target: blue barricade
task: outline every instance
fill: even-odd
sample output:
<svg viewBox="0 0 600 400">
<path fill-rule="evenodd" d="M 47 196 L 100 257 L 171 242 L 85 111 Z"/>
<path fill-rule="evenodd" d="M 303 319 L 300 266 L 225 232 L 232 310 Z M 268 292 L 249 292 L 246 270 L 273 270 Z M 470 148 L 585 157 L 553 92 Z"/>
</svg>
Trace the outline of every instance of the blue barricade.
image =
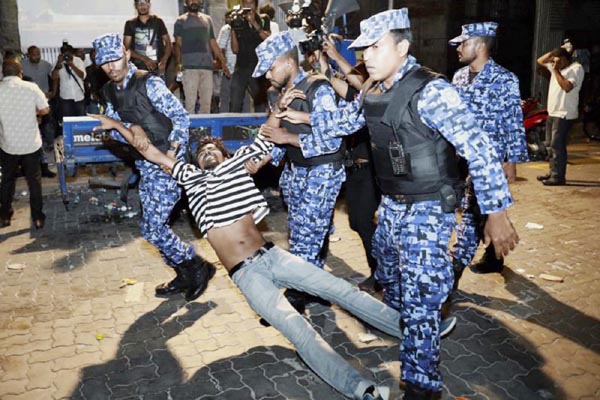
<svg viewBox="0 0 600 400">
<path fill-rule="evenodd" d="M 131 146 L 110 139 L 106 133 L 98 133 L 92 132 L 93 127 L 100 125 L 97 120 L 87 117 L 65 117 L 63 123 L 63 137 L 62 144 L 58 143 L 56 151 L 57 167 L 61 191 L 65 205 L 68 205 L 66 175 L 73 176 L 78 165 L 93 163 L 105 163 L 118 162 L 128 158 L 133 158 L 135 152 Z M 265 113 L 226 113 L 222 114 L 190 115 L 190 146 L 193 146 L 197 138 L 210 135 L 221 138 L 229 150 L 233 152 L 240 147 L 251 143 L 259 126 L 265 122 L 267 117 Z"/>
</svg>

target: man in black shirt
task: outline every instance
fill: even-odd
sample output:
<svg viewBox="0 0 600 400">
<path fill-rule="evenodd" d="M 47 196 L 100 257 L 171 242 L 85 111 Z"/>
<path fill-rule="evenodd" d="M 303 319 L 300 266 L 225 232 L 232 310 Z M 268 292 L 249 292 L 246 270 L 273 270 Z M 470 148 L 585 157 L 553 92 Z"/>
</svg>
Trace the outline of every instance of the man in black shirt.
<svg viewBox="0 0 600 400">
<path fill-rule="evenodd" d="M 255 111 L 264 111 L 266 106 L 267 98 L 266 90 L 267 84 L 265 78 L 252 78 L 252 74 L 258 61 L 255 51 L 256 47 L 270 35 L 270 22 L 267 16 L 262 17 L 256 12 L 258 0 L 242 0 L 242 5 L 244 9 L 251 9 L 245 14 L 246 22 L 238 26 L 238 24 L 232 23 L 234 33 L 231 38 L 231 44 L 232 50 L 237 56 L 235 67 L 231 82 L 230 107 L 230 112 L 241 112 L 243 104 L 244 95 L 247 88 L 249 89 L 255 105 Z"/>
<path fill-rule="evenodd" d="M 132 60 L 138 68 L 150 71 L 157 71 L 164 75 L 168 60 L 171 54 L 172 46 L 167 29 L 162 19 L 157 16 L 150 13 L 151 0 L 134 0 L 134 4 L 138 14 L 137 17 L 127 21 L 124 28 L 124 47 L 130 50 Z"/>
</svg>

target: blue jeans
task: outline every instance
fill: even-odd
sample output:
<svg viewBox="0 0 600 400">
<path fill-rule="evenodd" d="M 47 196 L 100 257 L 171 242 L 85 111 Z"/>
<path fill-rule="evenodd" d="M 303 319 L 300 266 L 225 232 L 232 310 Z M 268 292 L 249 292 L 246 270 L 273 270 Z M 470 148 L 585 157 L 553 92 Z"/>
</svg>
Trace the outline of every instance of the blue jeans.
<svg viewBox="0 0 600 400">
<path fill-rule="evenodd" d="M 547 145 L 549 145 L 549 163 L 551 178 L 561 180 L 565 179 L 567 163 L 567 145 L 569 132 L 575 120 L 569 120 L 557 117 L 553 117 L 549 116 L 547 122 Z"/>
<path fill-rule="evenodd" d="M 366 389 L 375 383 L 364 377 L 342 357 L 315 331 L 310 323 L 291 306 L 279 289 L 290 288 L 302 291 L 337 304 L 364 321 L 389 335 L 400 338 L 400 317 L 399 313 L 347 282 L 275 246 L 264 254 L 246 262 L 243 267 L 233 274 L 232 279 L 242 292 L 251 308 L 261 316 L 293 343 L 299 355 L 310 368 L 327 383 L 349 398 L 361 399 Z"/>
</svg>

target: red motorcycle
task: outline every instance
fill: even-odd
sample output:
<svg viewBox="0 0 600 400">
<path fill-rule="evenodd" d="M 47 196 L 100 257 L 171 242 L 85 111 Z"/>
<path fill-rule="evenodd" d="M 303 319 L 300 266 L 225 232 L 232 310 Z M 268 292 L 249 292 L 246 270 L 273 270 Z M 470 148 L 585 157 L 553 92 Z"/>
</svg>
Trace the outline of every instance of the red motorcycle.
<svg viewBox="0 0 600 400">
<path fill-rule="evenodd" d="M 539 98 L 534 97 L 523 100 L 522 101 L 522 107 L 528 152 L 530 161 L 544 161 L 548 159 L 548 155 L 545 142 L 546 134 L 546 123 L 548 116 L 548 111 L 540 108 Z"/>
</svg>

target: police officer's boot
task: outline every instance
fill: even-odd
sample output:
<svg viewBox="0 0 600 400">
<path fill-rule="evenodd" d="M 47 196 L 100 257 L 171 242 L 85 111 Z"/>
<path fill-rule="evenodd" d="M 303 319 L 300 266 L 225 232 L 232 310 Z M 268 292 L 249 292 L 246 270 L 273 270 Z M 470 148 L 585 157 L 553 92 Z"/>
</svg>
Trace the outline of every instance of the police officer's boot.
<svg viewBox="0 0 600 400">
<path fill-rule="evenodd" d="M 188 286 L 185 292 L 185 300 L 189 302 L 195 300 L 204 292 L 207 287 L 209 280 L 214 276 L 216 269 L 212 264 L 204 261 L 197 255 L 191 260 L 181 264 L 181 270 L 187 282 Z"/>
<path fill-rule="evenodd" d="M 503 258 L 499 259 L 496 258 L 494 246 L 490 243 L 480 261 L 470 266 L 471 271 L 478 274 L 501 273 L 504 267 Z"/>
<path fill-rule="evenodd" d="M 434 392 L 418 386 L 412 383 L 407 383 L 404 393 L 403 400 L 433 400 Z"/>
<path fill-rule="evenodd" d="M 176 272 L 176 277 L 170 281 L 161 284 L 155 287 L 155 295 L 159 297 L 165 297 L 180 293 L 186 291 L 188 287 L 188 283 L 181 270 L 181 267 L 176 267 L 172 269 Z"/>
</svg>

